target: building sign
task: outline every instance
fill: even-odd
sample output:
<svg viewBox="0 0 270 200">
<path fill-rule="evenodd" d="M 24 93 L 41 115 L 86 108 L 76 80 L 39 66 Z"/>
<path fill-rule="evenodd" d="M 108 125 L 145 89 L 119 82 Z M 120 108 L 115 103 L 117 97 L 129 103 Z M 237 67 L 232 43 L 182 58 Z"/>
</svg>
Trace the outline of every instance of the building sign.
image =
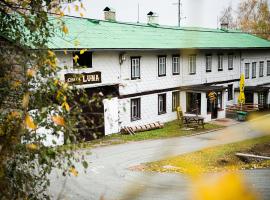
<svg viewBox="0 0 270 200">
<path fill-rule="evenodd" d="M 78 85 L 89 84 L 101 83 L 101 72 L 95 72 L 91 73 L 84 73 L 80 74 L 70 73 L 64 75 L 65 77 L 65 81 L 66 83 Z"/>
</svg>

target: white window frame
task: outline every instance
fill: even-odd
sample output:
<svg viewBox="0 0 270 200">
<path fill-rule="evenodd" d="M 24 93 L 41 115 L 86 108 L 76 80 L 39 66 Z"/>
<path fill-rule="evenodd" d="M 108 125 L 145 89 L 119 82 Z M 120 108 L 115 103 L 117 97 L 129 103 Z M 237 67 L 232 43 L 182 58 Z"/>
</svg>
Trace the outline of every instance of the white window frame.
<svg viewBox="0 0 270 200">
<path fill-rule="evenodd" d="M 196 74 L 196 55 L 189 55 L 188 65 L 189 67 L 189 74 L 192 75 Z"/>
<path fill-rule="evenodd" d="M 206 72 L 211 72 L 212 70 L 212 55 L 209 54 L 205 56 L 206 66 Z"/>
<path fill-rule="evenodd" d="M 158 75 L 159 77 L 166 76 L 166 56 L 158 56 Z"/>
<path fill-rule="evenodd" d="M 140 57 L 131 57 L 131 79 L 133 80 L 140 79 Z"/>
<path fill-rule="evenodd" d="M 267 60 L 267 76 L 270 76 L 270 60 Z"/>
<path fill-rule="evenodd" d="M 223 71 L 223 63 L 224 57 L 223 59 L 223 54 L 219 54 L 218 57 L 218 71 Z"/>
<path fill-rule="evenodd" d="M 158 114 L 161 115 L 166 113 L 166 93 L 162 94 L 159 94 L 158 97 Z"/>
<path fill-rule="evenodd" d="M 178 106 L 180 106 L 180 91 L 176 91 L 172 92 L 172 110 L 173 112 L 176 111 Z"/>
<path fill-rule="evenodd" d="M 232 54 L 228 54 L 228 70 L 233 70 L 233 59 L 234 55 Z"/>
<path fill-rule="evenodd" d="M 179 75 L 180 73 L 180 56 L 172 56 L 172 74 L 175 75 Z"/>
<path fill-rule="evenodd" d="M 245 63 L 245 79 L 249 79 L 250 77 L 250 63 Z"/>
<path fill-rule="evenodd" d="M 257 63 L 256 62 L 252 62 L 252 78 L 256 78 L 257 74 L 256 75 L 257 71 L 256 73 L 257 69 L 256 71 L 257 65 Z"/>
<path fill-rule="evenodd" d="M 260 61 L 259 66 L 259 77 L 263 77 L 264 75 L 264 61 Z"/>
<path fill-rule="evenodd" d="M 134 98 L 136 99 L 131 99 L 131 111 L 130 113 L 131 117 L 131 121 L 137 121 L 141 119 L 141 99 L 139 98 Z"/>
</svg>

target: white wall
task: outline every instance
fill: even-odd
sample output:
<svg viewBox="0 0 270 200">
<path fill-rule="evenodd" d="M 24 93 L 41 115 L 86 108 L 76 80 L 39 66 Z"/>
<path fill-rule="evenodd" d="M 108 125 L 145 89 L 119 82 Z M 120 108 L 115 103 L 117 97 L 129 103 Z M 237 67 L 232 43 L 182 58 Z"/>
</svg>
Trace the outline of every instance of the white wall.
<svg viewBox="0 0 270 200">
<path fill-rule="evenodd" d="M 92 84 L 84 85 L 84 87 L 92 87 L 102 85 L 119 83 L 120 79 L 120 67 L 119 62 L 118 53 L 114 52 L 94 52 L 92 58 L 92 62 L 93 68 L 73 69 L 73 62 L 72 53 L 68 52 L 67 56 L 62 52 L 57 52 L 56 54 L 59 62 L 59 66 L 63 68 L 63 70 L 60 71 L 59 75 L 62 81 L 63 79 L 64 81 L 64 74 L 69 73 L 89 73 L 99 71 L 101 71 L 101 75 L 102 83 L 100 84 Z M 65 67 L 68 69 L 64 69 Z"/>
<path fill-rule="evenodd" d="M 267 60 L 270 60 L 270 50 L 259 50 L 255 51 L 249 50 L 251 51 L 244 51 L 242 57 L 243 61 L 242 59 L 241 71 L 244 73 L 245 73 L 244 68 L 245 70 L 245 63 L 250 63 L 250 70 L 249 79 L 246 79 L 245 82 L 247 86 L 255 86 L 261 84 L 270 83 L 270 76 L 267 76 Z M 260 61 L 264 61 L 264 75 L 263 77 L 259 77 L 259 65 Z M 252 62 L 256 62 L 256 78 L 252 78 Z"/>
<path fill-rule="evenodd" d="M 120 99 L 119 102 L 120 103 L 119 108 L 119 119 L 120 127 L 126 126 L 130 126 L 143 125 L 155 122 L 168 122 L 177 119 L 177 115 L 176 112 L 172 112 L 172 92 L 166 92 L 166 113 L 161 115 L 158 115 L 158 94 L 153 94 L 149 95 L 141 96 L 141 119 L 137 121 L 131 121 L 130 108 L 130 99 L 132 99 L 133 98 L 124 99 Z M 163 94 L 165 93 L 161 93 L 159 94 Z"/>
</svg>

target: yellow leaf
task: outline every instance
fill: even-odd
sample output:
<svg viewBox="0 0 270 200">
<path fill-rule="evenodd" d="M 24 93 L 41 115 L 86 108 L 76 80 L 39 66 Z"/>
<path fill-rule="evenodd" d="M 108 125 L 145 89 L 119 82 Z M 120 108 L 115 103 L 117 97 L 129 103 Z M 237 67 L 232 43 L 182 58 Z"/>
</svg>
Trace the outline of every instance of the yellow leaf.
<svg viewBox="0 0 270 200">
<path fill-rule="evenodd" d="M 78 12 L 79 10 L 79 6 L 77 5 L 75 5 L 75 11 Z"/>
<path fill-rule="evenodd" d="M 72 166 L 69 171 L 69 172 L 75 176 L 78 176 L 78 172 L 75 168 L 75 167 Z"/>
<path fill-rule="evenodd" d="M 88 49 L 82 49 L 81 51 L 80 49 L 80 54 L 84 54 L 87 50 Z"/>
<path fill-rule="evenodd" d="M 28 77 L 32 77 L 35 76 L 36 72 L 34 69 L 28 69 L 27 71 L 27 75 Z"/>
<path fill-rule="evenodd" d="M 32 117 L 27 114 L 25 118 L 25 124 L 27 128 L 35 130 L 37 127 L 33 121 Z"/>
<path fill-rule="evenodd" d="M 64 118 L 58 115 L 56 116 L 52 116 L 52 119 L 55 124 L 61 126 L 65 126 L 65 122 Z"/>
<path fill-rule="evenodd" d="M 70 111 L 70 108 L 68 103 L 66 102 L 65 101 L 62 105 L 62 107 L 66 109 L 66 111 Z"/>
<path fill-rule="evenodd" d="M 80 5 L 83 10 L 84 8 L 84 6 L 82 2 L 81 3 Z"/>
<path fill-rule="evenodd" d="M 75 46 L 79 46 L 80 44 L 81 43 L 77 40 L 75 40 L 74 43 Z"/>
<path fill-rule="evenodd" d="M 85 15 L 81 12 L 80 15 L 82 17 Z"/>
<path fill-rule="evenodd" d="M 27 149 L 32 150 L 37 150 L 38 148 L 38 146 L 37 145 L 32 143 L 33 144 L 27 144 L 26 147 Z"/>
<path fill-rule="evenodd" d="M 197 181 L 194 186 L 195 191 L 194 192 L 194 198 L 192 199 L 203 200 L 225 200 L 229 199 L 246 200 L 253 200 L 257 199 L 255 194 L 247 186 L 244 180 L 243 181 L 243 177 L 238 174 L 234 173 L 227 173 L 215 178 L 213 178 L 205 177 Z"/>
<path fill-rule="evenodd" d="M 62 27 L 62 31 L 66 34 L 68 34 L 69 31 L 66 25 L 63 25 Z"/>
<path fill-rule="evenodd" d="M 60 17 L 62 17 L 64 16 L 64 12 L 62 11 L 60 11 L 60 15 L 59 13 Z"/>
<path fill-rule="evenodd" d="M 16 111 L 14 111 L 10 113 L 10 116 L 13 118 L 19 118 L 20 117 L 20 113 Z"/>
<path fill-rule="evenodd" d="M 27 108 L 29 104 L 30 95 L 28 91 L 27 93 L 24 94 L 22 102 L 22 106 L 23 108 Z"/>
<path fill-rule="evenodd" d="M 12 85 L 13 88 L 17 88 L 21 85 L 21 81 L 17 80 L 13 82 Z"/>
<path fill-rule="evenodd" d="M 48 53 L 49 57 L 54 57 L 55 55 L 55 53 L 53 51 L 49 50 L 48 49 Z"/>
<path fill-rule="evenodd" d="M 75 62 L 76 64 L 79 58 L 78 54 L 77 56 L 76 54 L 73 58 Z"/>
<path fill-rule="evenodd" d="M 64 50 L 64 54 L 67 55 L 67 50 Z"/>
</svg>

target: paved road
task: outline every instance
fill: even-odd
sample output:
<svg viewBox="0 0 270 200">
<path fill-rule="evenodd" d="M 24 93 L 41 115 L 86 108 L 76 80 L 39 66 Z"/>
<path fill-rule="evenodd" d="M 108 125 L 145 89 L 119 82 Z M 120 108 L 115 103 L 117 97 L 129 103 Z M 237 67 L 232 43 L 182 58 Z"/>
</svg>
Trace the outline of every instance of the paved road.
<svg viewBox="0 0 270 200">
<path fill-rule="evenodd" d="M 205 147 L 212 146 L 234 142 L 256 137 L 261 136 L 261 134 L 251 129 L 248 124 L 243 123 L 222 130 L 195 136 L 189 137 L 169 138 L 171 139 L 145 141 L 98 148 L 91 150 L 92 154 L 86 157 L 88 161 L 92 162 L 84 175 L 82 168 L 78 166 L 80 175 L 77 177 L 71 177 L 65 178 L 61 177 L 60 172 L 54 172 L 51 176 L 51 185 L 50 192 L 53 196 L 53 198 L 60 197 L 59 199 L 73 199 L 75 200 L 98 199 L 103 195 L 105 200 L 118 199 L 131 199 L 130 195 L 125 194 L 129 191 L 133 191 L 137 195 L 135 199 L 187 199 L 192 186 L 188 177 L 180 174 L 164 174 L 140 172 L 129 171 L 127 168 L 142 163 L 163 159 L 167 157 L 199 150 Z M 244 171 L 243 173 L 247 175 L 247 179 L 264 197 L 264 199 L 270 199 L 270 170 L 259 170 L 254 173 L 254 171 Z"/>
</svg>

